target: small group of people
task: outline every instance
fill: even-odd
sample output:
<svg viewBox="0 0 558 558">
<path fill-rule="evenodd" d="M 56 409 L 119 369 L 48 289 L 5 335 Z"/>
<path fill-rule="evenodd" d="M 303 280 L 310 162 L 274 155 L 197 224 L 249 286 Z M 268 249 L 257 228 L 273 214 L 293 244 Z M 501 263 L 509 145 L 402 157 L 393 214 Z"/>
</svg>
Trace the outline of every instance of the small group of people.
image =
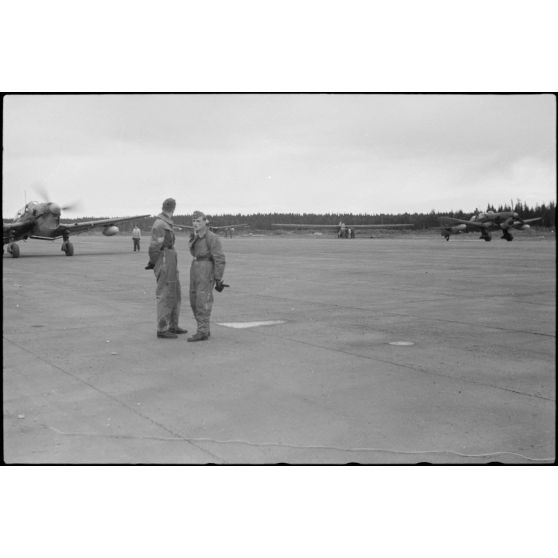
<svg viewBox="0 0 558 558">
<path fill-rule="evenodd" d="M 354 229 L 353 229 L 349 227 L 341 227 L 338 232 L 338 238 L 344 238 L 351 239 L 355 238 L 355 234 Z"/>
<path fill-rule="evenodd" d="M 157 338 L 173 339 L 182 334 L 186 334 L 187 330 L 178 325 L 181 302 L 181 289 L 177 264 L 177 254 L 175 250 L 175 240 L 173 216 L 176 206 L 175 199 L 169 198 L 163 202 L 162 211 L 157 217 L 153 225 L 149 250 L 149 261 L 145 269 L 153 269 L 157 284 L 156 290 L 157 308 Z M 194 211 L 192 218 L 193 231 L 189 240 L 189 250 L 193 258 L 190 270 L 190 303 L 197 325 L 197 332 L 186 340 L 192 342 L 208 340 L 210 336 L 210 319 L 213 303 L 213 288 L 220 292 L 224 289 L 223 276 L 225 268 L 225 258 L 218 235 L 208 230 L 206 215 L 200 211 Z"/>
</svg>

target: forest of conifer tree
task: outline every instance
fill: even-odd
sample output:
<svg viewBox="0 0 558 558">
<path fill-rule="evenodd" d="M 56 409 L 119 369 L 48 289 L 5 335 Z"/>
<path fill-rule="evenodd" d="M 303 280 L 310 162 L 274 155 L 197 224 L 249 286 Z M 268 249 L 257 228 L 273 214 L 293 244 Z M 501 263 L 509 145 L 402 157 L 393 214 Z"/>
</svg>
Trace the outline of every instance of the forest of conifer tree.
<svg viewBox="0 0 558 558">
<path fill-rule="evenodd" d="M 441 217 L 453 217 L 461 219 L 467 219 L 472 215 L 461 210 L 446 212 L 437 212 L 433 210 L 428 213 L 373 214 L 333 213 L 324 214 L 304 213 L 277 213 L 233 214 L 225 213 L 211 216 L 210 222 L 213 226 L 248 224 L 251 229 L 260 230 L 271 230 L 274 223 L 314 224 L 326 224 L 335 225 L 342 221 L 349 226 L 353 224 L 369 224 L 373 225 L 401 223 L 414 225 L 416 230 L 425 230 L 439 227 Z M 519 200 L 514 204 L 496 206 L 489 205 L 485 208 L 477 208 L 478 211 L 516 211 L 524 220 L 541 216 L 542 220 L 533 226 L 553 229 L 555 225 L 556 203 L 552 202 L 530 206 Z M 191 214 L 175 214 L 174 219 L 176 224 L 191 224 Z M 138 220 L 138 225 L 144 230 L 150 228 L 153 221 L 153 217 Z M 96 219 L 104 217 L 85 217 L 77 219 L 62 219 L 61 222 L 65 223 Z M 122 223 L 119 227 L 122 232 L 132 231 L 133 223 Z"/>
</svg>

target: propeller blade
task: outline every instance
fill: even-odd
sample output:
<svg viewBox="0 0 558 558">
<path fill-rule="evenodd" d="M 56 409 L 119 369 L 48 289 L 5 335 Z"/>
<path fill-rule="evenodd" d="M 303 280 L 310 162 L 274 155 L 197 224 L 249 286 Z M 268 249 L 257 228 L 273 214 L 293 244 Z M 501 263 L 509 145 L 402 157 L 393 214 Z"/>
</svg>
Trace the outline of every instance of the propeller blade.
<svg viewBox="0 0 558 558">
<path fill-rule="evenodd" d="M 32 184 L 32 187 L 42 199 L 45 202 L 49 204 L 56 208 L 56 212 L 64 211 L 68 211 L 80 208 L 80 201 L 75 201 L 69 204 L 61 206 L 51 201 L 51 199 L 47 189 L 42 182 L 37 181 Z"/>
<path fill-rule="evenodd" d="M 75 209 L 79 209 L 80 205 L 80 201 L 76 201 L 68 205 L 63 206 L 60 208 L 64 211 L 69 211 Z"/>
<path fill-rule="evenodd" d="M 37 181 L 32 184 L 32 187 L 42 199 L 45 202 L 49 203 L 50 201 L 50 197 L 46 188 L 43 183 Z"/>
</svg>

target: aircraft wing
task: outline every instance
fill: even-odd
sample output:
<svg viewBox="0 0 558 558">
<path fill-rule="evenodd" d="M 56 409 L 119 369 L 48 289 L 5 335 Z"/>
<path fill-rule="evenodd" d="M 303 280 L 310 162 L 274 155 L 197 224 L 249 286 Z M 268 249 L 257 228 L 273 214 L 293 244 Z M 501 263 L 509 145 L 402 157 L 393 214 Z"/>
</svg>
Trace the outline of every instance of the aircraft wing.
<svg viewBox="0 0 558 558">
<path fill-rule="evenodd" d="M 233 225 L 223 225 L 219 226 L 209 225 L 210 228 L 215 229 L 222 229 L 239 228 L 246 227 L 249 225 L 247 224 L 235 224 Z"/>
<path fill-rule="evenodd" d="M 313 225 L 309 224 L 272 224 L 271 227 L 284 228 L 313 228 L 334 229 L 338 229 L 340 225 L 329 225 L 317 224 Z"/>
<path fill-rule="evenodd" d="M 6 244 L 10 242 L 10 233 L 15 241 L 22 239 L 32 228 L 32 224 L 26 223 L 13 223 L 11 224 L 3 224 L 3 244 Z"/>
<path fill-rule="evenodd" d="M 233 225 L 222 225 L 220 226 L 208 225 L 208 228 L 216 230 L 224 229 L 237 228 L 247 227 L 250 225 L 246 224 L 235 224 Z M 186 230 L 193 230 L 193 226 L 191 225 L 175 224 L 172 226 L 176 229 L 181 230 L 185 229 Z"/>
<path fill-rule="evenodd" d="M 318 224 L 272 224 L 271 227 L 284 228 L 302 228 L 317 229 L 321 228 L 326 229 L 337 229 L 341 228 L 339 224 L 330 225 Z M 345 224 L 345 228 L 358 229 L 388 228 L 409 228 L 415 226 L 412 224 L 382 224 L 378 225 L 376 224 L 369 225 L 359 224 L 355 225 L 349 224 Z"/>
<path fill-rule="evenodd" d="M 468 220 L 464 220 L 451 217 L 443 217 L 443 226 L 447 227 L 453 224 L 464 224 L 468 226 L 479 228 L 486 228 L 490 227 L 493 223 L 489 222 L 484 223 L 480 221 L 479 222 L 475 221 Z"/>
<path fill-rule="evenodd" d="M 116 225 L 123 222 L 142 219 L 151 216 L 148 214 L 146 215 L 141 215 L 128 217 L 104 219 L 91 221 L 88 221 L 70 224 L 60 224 L 53 232 L 53 238 L 57 238 L 62 236 L 65 231 L 69 232 L 71 234 L 77 234 L 98 227 Z"/>
<path fill-rule="evenodd" d="M 533 223 L 533 222 L 542 220 L 542 217 L 536 217 L 538 218 L 534 218 L 522 220 L 516 220 L 510 225 L 515 229 L 520 230 L 524 230 L 525 228 L 529 228 L 529 223 Z"/>
<path fill-rule="evenodd" d="M 370 229 L 375 228 L 373 229 L 398 228 L 410 228 L 414 227 L 414 224 L 374 224 L 372 225 L 346 225 L 347 228 L 358 229 Z"/>
<path fill-rule="evenodd" d="M 501 224 L 491 221 L 485 222 L 479 221 L 463 220 L 455 218 L 449 217 L 444 217 L 444 223 L 451 223 L 466 224 L 468 227 L 480 229 L 499 229 Z M 518 221 L 514 221 L 512 225 L 514 227 L 521 227 L 521 225 L 536 221 L 542 219 L 540 216 L 536 218 L 528 219 Z"/>
</svg>

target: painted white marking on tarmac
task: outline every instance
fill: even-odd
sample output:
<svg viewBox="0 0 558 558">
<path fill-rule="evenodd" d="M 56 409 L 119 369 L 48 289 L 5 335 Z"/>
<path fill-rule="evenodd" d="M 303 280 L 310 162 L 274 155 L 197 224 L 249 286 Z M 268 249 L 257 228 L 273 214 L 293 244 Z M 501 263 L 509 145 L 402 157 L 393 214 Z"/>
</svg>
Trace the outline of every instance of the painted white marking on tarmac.
<svg viewBox="0 0 558 558">
<path fill-rule="evenodd" d="M 412 346 L 416 343 L 408 341 L 394 341 L 389 343 L 390 345 L 399 346 Z"/>
<path fill-rule="evenodd" d="M 272 320 L 268 321 L 241 322 L 218 323 L 218 325 L 239 329 L 256 327 L 265 326 L 276 325 L 286 323 L 286 320 Z"/>
</svg>

